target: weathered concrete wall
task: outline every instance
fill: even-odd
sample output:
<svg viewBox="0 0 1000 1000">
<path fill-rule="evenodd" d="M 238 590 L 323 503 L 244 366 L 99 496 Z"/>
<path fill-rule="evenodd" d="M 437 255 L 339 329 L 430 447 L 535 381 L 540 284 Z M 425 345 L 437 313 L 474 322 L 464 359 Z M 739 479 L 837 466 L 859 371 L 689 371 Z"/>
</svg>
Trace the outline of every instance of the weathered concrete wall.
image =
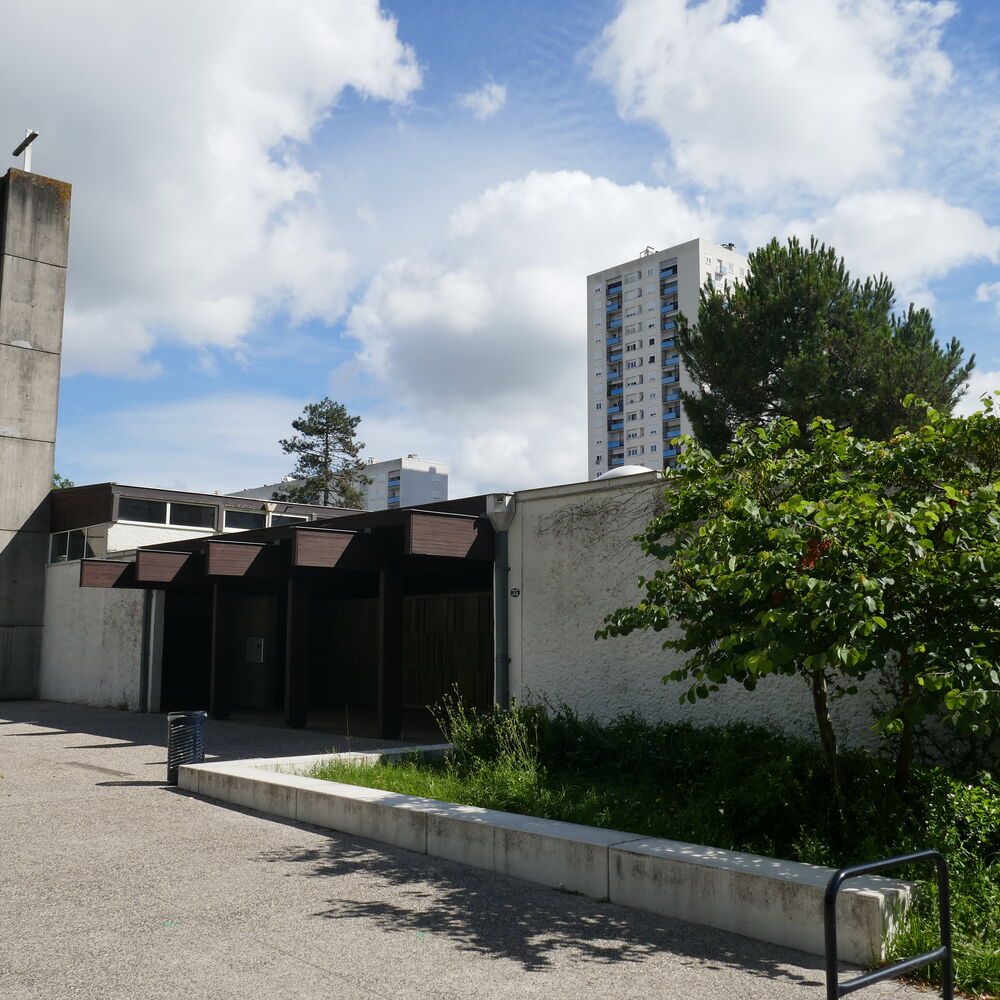
<svg viewBox="0 0 1000 1000">
<path fill-rule="evenodd" d="M 0 181 L 0 698 L 35 697 L 37 692 L 48 534 L 47 499 L 52 480 L 69 229 L 70 185 L 11 168 Z"/>
<path fill-rule="evenodd" d="M 47 572 L 46 595 L 38 696 L 45 699 L 102 707 L 125 707 L 139 711 L 145 703 L 140 689 L 144 591 L 79 588 L 80 562 L 49 565 Z"/>
<path fill-rule="evenodd" d="M 666 633 L 640 633 L 608 640 L 593 639 L 606 613 L 639 600 L 638 576 L 651 573 L 661 564 L 643 555 L 632 537 L 645 527 L 662 493 L 654 474 L 517 493 L 516 513 L 510 532 L 510 588 L 521 592 L 510 599 L 511 691 L 521 701 L 544 699 L 566 703 L 578 712 L 606 721 L 624 712 L 638 712 L 650 721 L 691 722 L 699 726 L 737 721 L 769 725 L 813 740 L 816 728 L 808 685 L 796 678 L 768 677 L 753 692 L 729 683 L 709 698 L 692 705 L 678 703 L 683 684 L 662 684 L 661 677 L 684 662 L 681 653 L 660 648 Z M 845 745 L 872 744 L 873 700 L 864 694 L 833 703 L 834 722 Z"/>
</svg>

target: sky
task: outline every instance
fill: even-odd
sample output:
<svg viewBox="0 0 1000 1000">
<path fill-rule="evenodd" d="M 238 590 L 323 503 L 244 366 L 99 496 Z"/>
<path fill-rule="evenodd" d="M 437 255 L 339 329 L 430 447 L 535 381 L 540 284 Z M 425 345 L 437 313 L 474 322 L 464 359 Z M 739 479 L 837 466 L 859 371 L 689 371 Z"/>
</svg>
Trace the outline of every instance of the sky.
<svg viewBox="0 0 1000 1000">
<path fill-rule="evenodd" d="M 219 0 L 162 4 L 124 0 L 39 0 L 4 7 L 5 54 L 0 64 L 0 130 L 12 150 L 28 127 L 38 130 L 32 170 L 74 184 L 56 470 L 76 483 L 109 482 L 223 493 L 273 482 L 292 470 L 278 444 L 306 403 L 329 396 L 360 417 L 364 454 L 380 461 L 412 453 L 449 464 L 451 497 L 586 480 L 586 274 L 695 237 L 734 244 L 745 253 L 773 238 L 813 235 L 836 248 L 855 277 L 884 272 L 896 285 L 899 310 L 911 302 L 931 308 L 940 340 L 956 337 L 977 362 L 964 408 L 1000 385 L 1000 7 L 991 0 L 620 0 L 489 0 Z"/>
</svg>

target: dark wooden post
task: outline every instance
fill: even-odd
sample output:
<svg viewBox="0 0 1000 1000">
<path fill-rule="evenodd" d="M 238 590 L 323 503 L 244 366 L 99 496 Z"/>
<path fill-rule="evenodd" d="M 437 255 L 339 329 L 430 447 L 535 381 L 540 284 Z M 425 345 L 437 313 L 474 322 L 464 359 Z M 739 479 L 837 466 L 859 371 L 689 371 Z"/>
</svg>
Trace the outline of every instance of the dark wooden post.
<svg viewBox="0 0 1000 1000">
<path fill-rule="evenodd" d="M 402 648 L 403 602 L 402 573 L 400 562 L 390 562 L 379 571 L 379 591 L 377 621 L 378 645 L 378 698 L 377 707 L 379 735 L 385 739 L 399 739 L 401 735 L 402 715 Z"/>
<path fill-rule="evenodd" d="M 308 707 L 308 691 L 310 660 L 310 582 L 304 576 L 293 572 L 287 583 L 285 664 L 285 720 L 287 725 L 294 728 L 303 728 L 307 725 Z"/>
<path fill-rule="evenodd" d="M 231 670 L 226 655 L 226 629 L 225 600 L 220 583 L 213 583 L 212 589 L 211 661 L 210 672 L 209 716 L 214 719 L 227 719 L 231 711 L 229 686 Z"/>
</svg>

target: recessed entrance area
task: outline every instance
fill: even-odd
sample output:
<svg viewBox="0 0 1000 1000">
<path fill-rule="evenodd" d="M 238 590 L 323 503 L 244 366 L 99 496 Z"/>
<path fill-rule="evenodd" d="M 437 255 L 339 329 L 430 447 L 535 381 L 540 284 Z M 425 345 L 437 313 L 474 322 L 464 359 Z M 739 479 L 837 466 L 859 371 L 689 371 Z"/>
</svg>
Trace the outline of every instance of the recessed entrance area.
<svg viewBox="0 0 1000 1000">
<path fill-rule="evenodd" d="M 80 565 L 83 586 L 139 588 L 164 591 L 160 675 L 160 711 L 206 707 L 213 718 L 315 728 L 367 738 L 435 738 L 439 735 L 430 709 L 454 693 L 470 708 L 487 709 L 494 702 L 495 678 L 493 534 L 489 519 L 481 515 L 406 510 L 338 518 L 328 526 L 285 527 L 139 549 L 135 562 L 87 559 Z"/>
</svg>

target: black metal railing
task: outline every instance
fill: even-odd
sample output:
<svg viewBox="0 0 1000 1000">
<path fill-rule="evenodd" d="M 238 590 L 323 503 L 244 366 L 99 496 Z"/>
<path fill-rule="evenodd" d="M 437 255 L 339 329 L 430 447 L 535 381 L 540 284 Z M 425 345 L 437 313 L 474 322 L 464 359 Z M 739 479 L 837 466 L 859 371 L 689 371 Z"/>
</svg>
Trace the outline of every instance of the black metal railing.
<svg viewBox="0 0 1000 1000">
<path fill-rule="evenodd" d="M 950 910 L 950 895 L 946 862 L 938 851 L 928 849 L 871 863 L 842 868 L 836 871 L 829 881 L 824 899 L 825 948 L 826 952 L 826 1000 L 838 1000 L 843 996 L 889 978 L 894 978 L 921 967 L 938 961 L 942 962 L 942 1000 L 954 1000 Z M 932 858 L 936 864 L 938 890 L 940 945 L 937 949 L 868 973 L 842 983 L 838 983 L 837 962 L 836 898 L 843 883 L 848 878 L 875 873 Z"/>
</svg>

